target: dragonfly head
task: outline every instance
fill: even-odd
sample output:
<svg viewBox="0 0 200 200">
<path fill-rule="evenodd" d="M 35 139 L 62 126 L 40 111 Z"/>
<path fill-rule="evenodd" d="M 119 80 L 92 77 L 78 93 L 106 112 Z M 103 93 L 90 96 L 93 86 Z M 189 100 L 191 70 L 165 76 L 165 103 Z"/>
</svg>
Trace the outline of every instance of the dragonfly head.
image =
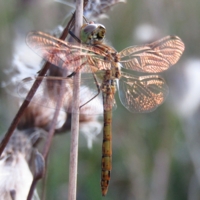
<svg viewBox="0 0 200 200">
<path fill-rule="evenodd" d="M 89 44 L 94 44 L 100 42 L 102 42 L 105 36 L 106 29 L 105 28 L 103 25 L 94 23 L 95 22 L 90 22 L 85 24 L 81 27 L 80 37 L 82 42 L 82 43 Z"/>
</svg>

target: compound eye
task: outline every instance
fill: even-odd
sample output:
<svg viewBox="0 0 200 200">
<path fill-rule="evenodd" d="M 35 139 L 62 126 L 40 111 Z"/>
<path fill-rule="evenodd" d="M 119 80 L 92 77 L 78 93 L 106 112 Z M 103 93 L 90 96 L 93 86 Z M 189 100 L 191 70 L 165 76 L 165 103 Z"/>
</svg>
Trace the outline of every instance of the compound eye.
<svg viewBox="0 0 200 200">
<path fill-rule="evenodd" d="M 105 27 L 101 26 L 99 26 L 99 28 L 98 37 L 102 39 L 105 37 L 105 31 L 106 33 Z"/>
</svg>

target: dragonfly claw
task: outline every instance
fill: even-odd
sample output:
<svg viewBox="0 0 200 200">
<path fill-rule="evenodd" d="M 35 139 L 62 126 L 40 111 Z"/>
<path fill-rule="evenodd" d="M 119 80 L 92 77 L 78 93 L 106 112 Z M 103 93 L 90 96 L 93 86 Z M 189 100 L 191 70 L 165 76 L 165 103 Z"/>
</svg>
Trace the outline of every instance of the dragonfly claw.
<svg viewBox="0 0 200 200">
<path fill-rule="evenodd" d="M 71 74 L 66 77 L 73 77 L 76 73 L 77 72 L 72 72 Z"/>
</svg>

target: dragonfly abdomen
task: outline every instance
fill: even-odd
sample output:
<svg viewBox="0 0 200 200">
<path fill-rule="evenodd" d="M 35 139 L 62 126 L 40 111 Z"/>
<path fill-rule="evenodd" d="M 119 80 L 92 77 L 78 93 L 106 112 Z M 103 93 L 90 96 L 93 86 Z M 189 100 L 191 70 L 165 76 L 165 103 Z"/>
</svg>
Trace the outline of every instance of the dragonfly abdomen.
<svg viewBox="0 0 200 200">
<path fill-rule="evenodd" d="M 103 135 L 102 154 L 102 168 L 101 179 L 101 183 L 102 195 L 105 196 L 108 190 L 108 187 L 110 179 L 110 175 L 112 167 L 112 110 L 106 111 L 108 110 L 104 110 L 104 124 Z"/>
</svg>

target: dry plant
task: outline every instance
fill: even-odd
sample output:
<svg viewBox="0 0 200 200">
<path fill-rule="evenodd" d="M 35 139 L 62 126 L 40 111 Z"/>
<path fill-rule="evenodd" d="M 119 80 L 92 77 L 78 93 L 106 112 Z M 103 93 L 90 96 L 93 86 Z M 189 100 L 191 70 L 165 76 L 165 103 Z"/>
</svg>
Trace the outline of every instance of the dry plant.
<svg viewBox="0 0 200 200">
<path fill-rule="evenodd" d="M 33 176 L 29 166 L 36 157 L 36 153 L 34 147 L 39 140 L 46 137 L 46 133 L 43 129 L 33 128 L 31 129 L 26 129 L 25 131 L 15 130 L 1 156 L 0 163 L 0 199 L 5 200 L 15 200 L 26 199 L 32 182 L 33 180 Z M 32 199 L 37 200 L 39 199 L 37 192 L 34 190 Z"/>
<path fill-rule="evenodd" d="M 92 123 L 91 128 L 98 119 L 96 117 L 83 115 L 79 115 L 79 101 L 75 105 L 74 101 L 78 99 L 79 77 L 76 81 L 77 74 L 74 78 L 74 86 L 77 82 L 76 88 L 78 92 L 68 99 L 68 104 L 73 107 L 74 106 L 72 119 L 70 120 L 71 116 L 64 114 L 59 110 L 62 109 L 63 104 L 62 100 L 66 89 L 62 83 L 59 87 L 59 94 L 57 98 L 56 110 L 35 106 L 38 104 L 29 104 L 32 99 L 34 100 L 34 96 L 43 80 L 43 78 L 47 73 L 52 76 L 57 76 L 59 75 L 66 76 L 66 74 L 52 67 L 50 63 L 46 62 L 38 74 L 39 79 L 36 78 L 31 89 L 25 88 L 27 94 L 2 141 L 0 147 L 1 162 L 0 193 L 0 199 L 22 200 L 27 198 L 28 200 L 39 199 L 35 191 L 36 183 L 44 176 L 46 169 L 46 165 L 49 151 L 55 131 L 58 133 L 69 130 L 68 121 L 72 121 L 71 132 L 72 137 L 71 142 L 70 176 L 69 185 L 69 192 L 68 199 L 72 200 L 76 198 L 76 184 L 77 177 L 78 147 L 79 121 L 84 126 Z M 63 40 L 67 37 L 69 30 L 75 30 L 75 35 L 79 36 L 79 31 L 82 24 L 83 16 L 83 6 L 85 7 L 84 12 L 85 16 L 91 18 L 96 18 L 101 16 L 117 3 L 125 1 L 88 1 L 90 0 L 80 1 L 76 0 L 76 9 L 69 22 L 61 34 L 60 39 Z M 44 146 L 41 154 L 36 149 L 36 145 L 44 135 L 44 129 L 46 132 Z M 29 165 L 31 162 L 31 154 L 33 154 L 33 168 L 31 171 Z M 89 147 L 91 147 L 94 136 L 90 135 Z M 96 125 L 98 134 L 101 131 L 101 126 L 97 123 Z M 51 87 L 53 88 L 44 88 L 49 91 L 56 88 L 56 84 Z M 85 109 L 90 109 L 90 106 L 85 105 Z M 40 98 L 41 102 L 47 100 Z M 38 127 L 42 129 L 34 130 Z M 45 199 L 44 193 L 42 199 Z M 57 123 L 61 121 L 61 125 Z"/>
</svg>

